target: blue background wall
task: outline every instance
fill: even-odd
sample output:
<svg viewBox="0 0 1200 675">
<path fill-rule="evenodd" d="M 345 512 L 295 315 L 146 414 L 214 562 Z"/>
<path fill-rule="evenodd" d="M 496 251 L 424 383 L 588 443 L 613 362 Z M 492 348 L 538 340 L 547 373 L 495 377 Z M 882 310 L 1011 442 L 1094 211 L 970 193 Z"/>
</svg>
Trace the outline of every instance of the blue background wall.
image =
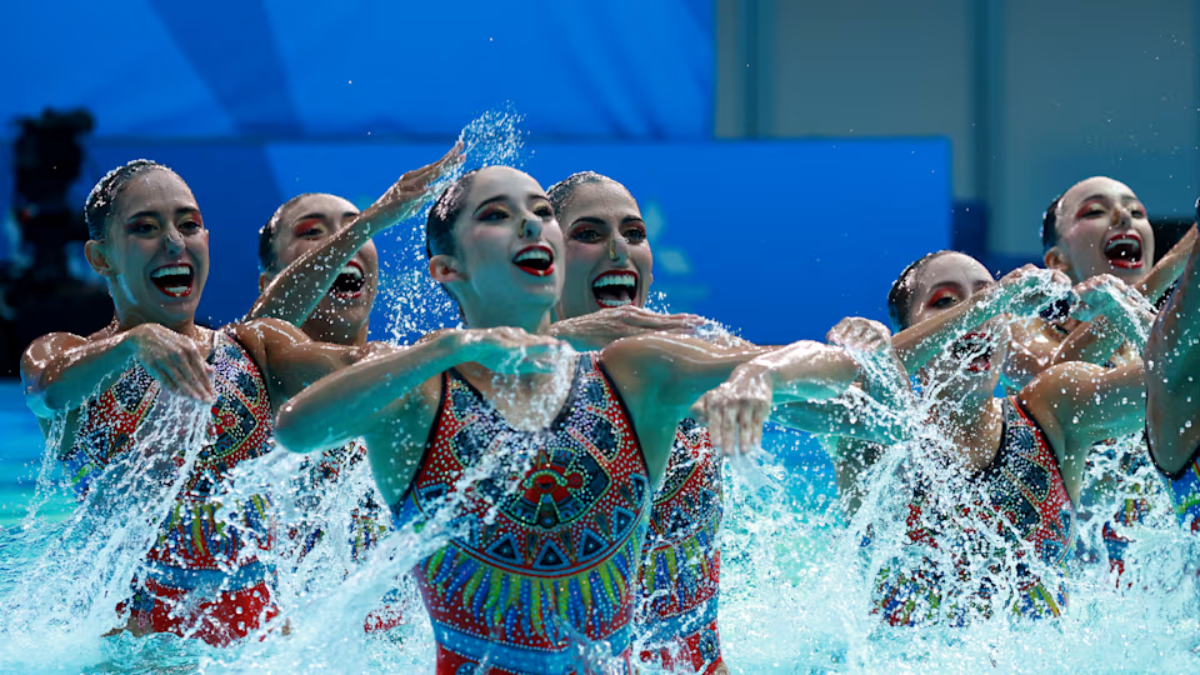
<svg viewBox="0 0 1200 675">
<path fill-rule="evenodd" d="M 883 320 L 885 296 L 892 280 L 911 259 L 949 245 L 949 148 L 945 140 L 881 140 L 750 143 L 595 144 L 531 144 L 523 150 L 523 167 L 545 186 L 586 168 L 621 179 L 641 202 L 655 252 L 655 291 L 664 292 L 672 309 L 699 312 L 742 330 L 747 339 L 774 344 L 803 337 L 819 338 L 843 316 L 859 313 Z M 257 289 L 256 233 L 282 201 L 302 192 L 321 191 L 343 195 L 365 208 L 402 172 L 438 158 L 452 141 L 440 144 L 322 143 L 104 145 L 93 149 L 93 158 L 106 167 L 146 155 L 175 168 L 191 184 L 210 228 L 213 266 L 200 314 L 218 323 L 233 320 L 251 306 Z M 423 222 L 413 219 L 376 238 L 385 269 L 394 283 L 405 269 L 424 269 L 423 257 L 416 254 Z M 391 311 L 381 306 L 376 329 L 387 330 Z"/>
</svg>

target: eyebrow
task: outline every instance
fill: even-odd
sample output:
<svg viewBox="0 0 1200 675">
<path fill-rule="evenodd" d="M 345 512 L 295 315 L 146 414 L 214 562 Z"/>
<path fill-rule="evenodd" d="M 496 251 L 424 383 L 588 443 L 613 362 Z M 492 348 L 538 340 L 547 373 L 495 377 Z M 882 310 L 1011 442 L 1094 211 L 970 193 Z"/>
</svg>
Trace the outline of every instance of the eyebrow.
<svg viewBox="0 0 1200 675">
<path fill-rule="evenodd" d="M 1080 204 L 1082 205 L 1093 200 L 1099 200 L 1110 201 L 1110 199 L 1107 195 L 1099 194 L 1094 194 L 1081 200 Z M 1134 201 L 1140 201 L 1135 195 L 1129 194 L 1123 194 L 1118 197 L 1119 201 L 1123 202 Z"/>
<path fill-rule="evenodd" d="M 314 212 L 313 213 L 309 213 L 299 217 L 294 220 L 292 224 L 300 222 L 304 220 L 313 219 L 318 219 L 324 221 L 328 220 L 327 219 L 324 213 Z"/>
<path fill-rule="evenodd" d="M 144 210 L 136 213 L 127 218 L 127 223 L 142 217 L 152 217 L 156 218 L 159 216 L 159 212 L 151 210 Z M 183 207 L 175 210 L 175 215 L 192 214 L 198 214 L 199 211 L 198 207 Z"/>
<path fill-rule="evenodd" d="M 583 216 L 578 218 L 571 223 L 573 225 L 583 223 L 598 225 L 607 225 L 607 221 L 600 218 L 589 216 Z"/>
<path fill-rule="evenodd" d="M 507 199 L 506 195 L 498 195 L 488 199 L 480 203 L 473 212 L 477 212 L 483 207 L 496 202 L 503 201 Z"/>
</svg>

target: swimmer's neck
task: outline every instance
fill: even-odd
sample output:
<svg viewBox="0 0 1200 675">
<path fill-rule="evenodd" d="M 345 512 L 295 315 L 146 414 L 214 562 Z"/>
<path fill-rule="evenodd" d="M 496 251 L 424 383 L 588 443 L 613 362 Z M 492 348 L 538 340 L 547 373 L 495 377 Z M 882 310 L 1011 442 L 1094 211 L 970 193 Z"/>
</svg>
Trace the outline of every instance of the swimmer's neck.
<svg viewBox="0 0 1200 675">
<path fill-rule="evenodd" d="M 108 330 L 112 333 L 124 333 L 141 325 L 155 323 L 163 326 L 171 330 L 200 341 L 207 331 L 196 324 L 194 315 L 189 317 L 185 320 L 174 322 L 161 321 L 144 315 L 135 309 L 118 307 L 113 321 L 110 325 Z"/>
<path fill-rule="evenodd" d="M 519 328 L 531 334 L 545 334 L 551 324 L 551 308 L 535 306 L 531 307 L 516 307 L 509 306 L 492 309 L 483 307 L 464 308 L 464 325 L 471 329 L 483 329 L 503 327 L 510 327 Z"/>
<path fill-rule="evenodd" d="M 949 427 L 953 436 L 969 437 L 983 430 L 991 421 L 994 416 L 995 400 L 992 391 L 980 389 L 971 392 L 964 397 L 951 400 L 937 399 L 931 407 L 931 417 Z"/>
</svg>

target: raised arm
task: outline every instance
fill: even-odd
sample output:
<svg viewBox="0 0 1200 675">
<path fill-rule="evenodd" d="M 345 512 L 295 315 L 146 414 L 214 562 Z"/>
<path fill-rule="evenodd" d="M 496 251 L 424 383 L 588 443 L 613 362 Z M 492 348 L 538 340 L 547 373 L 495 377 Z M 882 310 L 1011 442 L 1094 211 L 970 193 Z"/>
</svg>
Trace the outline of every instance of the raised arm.
<svg viewBox="0 0 1200 675">
<path fill-rule="evenodd" d="M 1200 242 L 1193 247 L 1178 286 L 1158 317 L 1144 351 L 1144 360 L 1147 370 L 1147 429 L 1150 451 L 1159 467 L 1172 474 L 1182 470 L 1200 444 L 1200 370 L 1200 259 Z"/>
<path fill-rule="evenodd" d="M 417 213 L 430 198 L 430 186 L 461 161 L 462 142 L 458 142 L 440 161 L 406 173 L 373 204 L 365 210 L 351 223 L 328 238 L 318 247 L 301 256 L 276 275 L 263 291 L 249 313 L 248 318 L 276 318 L 297 326 L 303 324 L 329 290 L 343 268 L 371 238 Z"/>
<path fill-rule="evenodd" d="M 1183 273 L 1193 249 L 1198 239 L 1197 226 L 1194 224 L 1174 246 L 1171 250 L 1158 261 L 1151 270 L 1135 288 L 1149 301 L 1156 304 L 1171 288 Z"/>
<path fill-rule="evenodd" d="M 26 350 L 20 365 L 26 403 L 39 418 L 50 418 L 57 412 L 77 408 L 90 397 L 112 385 L 133 359 L 137 360 L 168 391 L 200 400 L 211 401 L 216 398 L 204 352 L 192 339 L 157 324 L 144 324 L 110 337 L 92 340 L 66 333 L 54 333 L 39 338 Z"/>
<path fill-rule="evenodd" d="M 1099 441 L 1121 437 L 1141 430 L 1145 417 L 1145 372 L 1141 362 L 1110 370 L 1093 364 L 1074 362 L 1052 367 L 1037 377 L 1019 393 L 1018 399 L 1040 425 L 1056 454 L 1064 480 L 1072 497 L 1077 503 L 1089 450 Z"/>
<path fill-rule="evenodd" d="M 370 433 L 392 405 L 407 398 L 422 384 L 449 369 L 466 362 L 476 362 L 498 373 L 544 372 L 550 368 L 549 357 L 560 349 L 559 341 L 511 328 L 497 328 L 482 330 L 449 330 L 409 347 L 364 360 L 326 376 L 301 392 L 284 405 L 276 421 L 276 439 L 292 452 L 310 452 L 340 446 L 354 438 Z"/>
</svg>

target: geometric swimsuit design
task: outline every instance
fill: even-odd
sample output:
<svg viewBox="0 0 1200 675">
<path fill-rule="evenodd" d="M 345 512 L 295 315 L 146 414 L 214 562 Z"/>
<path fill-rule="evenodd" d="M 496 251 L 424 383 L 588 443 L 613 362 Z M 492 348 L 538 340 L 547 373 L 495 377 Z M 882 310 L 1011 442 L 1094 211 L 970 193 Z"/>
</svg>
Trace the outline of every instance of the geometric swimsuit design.
<svg viewBox="0 0 1200 675">
<path fill-rule="evenodd" d="M 145 575 L 133 581 L 133 597 L 123 605 L 140 624 L 154 631 L 197 637 L 217 646 L 244 637 L 275 615 L 270 589 L 271 572 L 258 558 L 258 551 L 272 548 L 274 537 L 268 497 L 256 494 L 234 504 L 220 504 L 220 492 L 227 473 L 240 462 L 262 456 L 272 449 L 272 412 L 267 388 L 260 371 L 240 344 L 225 332 L 217 332 L 211 363 L 218 400 L 211 405 L 206 439 L 147 558 Z M 136 362 L 104 393 L 81 406 L 79 428 L 72 448 L 59 457 L 81 498 L 112 462 L 136 447 L 139 434 L 154 426 L 172 430 L 172 420 L 159 418 L 161 386 Z M 170 457 L 176 469 L 183 467 L 183 448 Z"/>
<path fill-rule="evenodd" d="M 448 528 L 450 540 L 412 570 L 429 613 L 438 645 L 437 674 L 530 673 L 561 675 L 586 671 L 583 650 L 608 652 L 630 673 L 632 605 L 649 501 L 647 467 L 629 415 L 612 382 L 594 356 L 584 354 L 577 361 L 571 389 L 557 418 L 545 430 L 518 431 L 455 369 L 443 374 L 441 399 L 420 466 L 407 492 L 392 508 L 397 528 L 413 523 L 420 527 L 434 519 Z M 464 475 L 476 476 L 474 483 L 463 485 Z"/>
<path fill-rule="evenodd" d="M 1055 455 L 1037 424 L 1014 399 L 1003 399 L 1003 427 L 1000 448 L 990 465 L 970 478 L 956 507 L 957 515 L 932 513 L 928 491 L 948 488 L 919 479 L 915 497 L 909 507 L 908 544 L 942 550 L 954 560 L 951 570 L 934 561 L 933 556 L 921 557 L 916 566 L 900 565 L 881 570 L 874 595 L 875 610 L 889 626 L 916 625 L 947 619 L 951 625 L 968 622 L 972 614 L 990 615 L 990 599 L 998 581 L 1009 585 L 1014 592 L 1013 613 L 1030 618 L 1059 616 L 1066 606 L 1065 577 L 1067 560 L 1074 546 L 1077 530 L 1075 510 L 1063 481 Z M 1002 568 L 994 561 L 1013 560 L 1013 569 Z M 1033 560 L 1025 552 L 1032 548 Z"/>
<path fill-rule="evenodd" d="M 643 662 L 656 663 L 668 670 L 706 674 L 714 671 L 722 664 L 717 624 L 720 565 L 719 531 L 723 515 L 721 472 L 722 456 L 711 447 L 708 430 L 689 417 L 679 425 L 662 486 L 654 495 L 643 561 L 639 573 L 640 599 L 635 621 L 647 648 L 640 656 Z"/>
</svg>

